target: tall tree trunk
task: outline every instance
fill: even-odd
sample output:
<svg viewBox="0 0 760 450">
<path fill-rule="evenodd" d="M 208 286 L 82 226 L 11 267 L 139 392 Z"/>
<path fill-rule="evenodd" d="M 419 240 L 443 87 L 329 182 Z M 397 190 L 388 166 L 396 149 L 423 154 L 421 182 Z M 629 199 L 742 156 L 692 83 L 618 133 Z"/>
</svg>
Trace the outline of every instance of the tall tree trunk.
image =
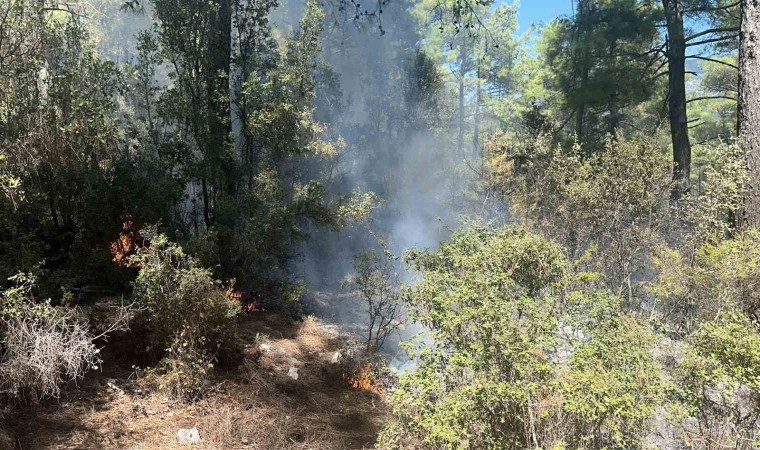
<svg viewBox="0 0 760 450">
<path fill-rule="evenodd" d="M 574 48 L 575 48 L 575 63 L 574 65 L 579 82 L 579 87 L 585 89 L 588 84 L 590 76 L 590 57 L 589 50 L 585 45 L 584 39 L 589 25 L 590 6 L 588 0 L 579 0 L 577 6 L 578 10 L 576 18 L 577 26 Z M 582 101 L 577 107 L 575 112 L 576 118 L 575 131 L 577 141 L 582 144 L 586 144 L 586 134 L 585 125 L 587 105 Z M 584 145 L 584 150 L 588 156 L 592 149 L 590 145 Z"/>
<path fill-rule="evenodd" d="M 585 109 L 585 104 L 580 104 L 577 109 L 575 114 L 576 118 L 575 131 L 578 142 L 583 143 L 584 141 L 584 131 Z"/>
<path fill-rule="evenodd" d="M 234 166 L 225 160 L 226 150 L 231 132 L 230 109 L 230 72 L 232 57 L 232 9 L 231 0 L 216 0 L 216 29 L 209 43 L 208 53 L 210 60 L 207 87 L 207 93 L 209 104 L 209 119 L 211 164 L 210 178 L 213 197 L 224 192 L 234 196 L 235 186 L 237 178 L 233 172 Z"/>
<path fill-rule="evenodd" d="M 608 132 L 613 138 L 619 127 L 621 119 L 620 110 L 618 103 L 619 92 L 617 88 L 612 88 L 609 94 L 608 101 L 608 108 L 609 112 L 608 121 Z M 616 49 L 616 42 L 614 41 L 609 44 L 609 52 L 608 56 L 611 62 L 613 72 L 615 72 L 617 68 L 617 58 L 615 57 Z"/>
<path fill-rule="evenodd" d="M 742 0 L 741 37 L 739 61 L 739 106 L 738 115 L 739 141 L 743 148 L 749 175 L 747 186 L 747 192 L 742 215 L 742 227 L 751 227 L 760 228 L 760 60 L 758 56 L 760 41 L 760 0 Z"/>
<path fill-rule="evenodd" d="M 472 151 L 474 156 L 478 157 L 482 164 L 483 156 L 482 147 L 480 144 L 479 128 L 480 124 L 480 104 L 482 100 L 481 83 L 481 73 L 480 58 L 477 62 L 476 79 L 476 89 L 475 106 L 473 132 L 473 147 Z"/>
<path fill-rule="evenodd" d="M 685 78 L 686 72 L 686 45 L 684 32 L 683 9 L 680 0 L 663 0 L 668 34 L 667 39 L 668 81 L 668 107 L 673 153 L 674 168 L 672 198 L 678 200 L 689 191 L 690 185 L 691 145 L 689 140 L 688 129 L 686 86 Z"/>
<path fill-rule="evenodd" d="M 204 174 L 201 179 L 202 198 L 203 204 L 203 214 L 204 222 L 207 232 L 212 224 L 210 212 L 211 208 L 209 198 L 208 183 Z"/>
<path fill-rule="evenodd" d="M 464 153 L 464 134 L 465 112 L 464 78 L 465 74 L 460 72 L 459 87 L 459 93 L 458 98 L 459 102 L 458 121 L 458 137 L 457 146 L 460 158 Z"/>
</svg>

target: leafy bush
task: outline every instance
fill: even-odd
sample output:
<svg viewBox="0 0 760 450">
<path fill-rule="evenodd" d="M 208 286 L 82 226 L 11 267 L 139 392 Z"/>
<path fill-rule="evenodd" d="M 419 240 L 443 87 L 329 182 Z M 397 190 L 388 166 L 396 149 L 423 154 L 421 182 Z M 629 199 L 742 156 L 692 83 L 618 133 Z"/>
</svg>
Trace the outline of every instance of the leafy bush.
<svg viewBox="0 0 760 450">
<path fill-rule="evenodd" d="M 576 293 L 570 296 L 566 305 L 569 313 L 565 321 L 573 331 L 565 334 L 570 354 L 566 367 L 561 367 L 558 381 L 563 415 L 568 424 L 563 441 L 571 448 L 638 448 L 649 429 L 649 423 L 664 399 L 666 386 L 659 367 L 652 354 L 652 349 L 655 343 L 655 335 L 644 325 L 622 312 L 619 298 L 606 294 L 589 294 Z"/>
<path fill-rule="evenodd" d="M 168 355 L 160 361 L 157 370 L 161 375 L 158 387 L 174 398 L 191 401 L 197 399 L 205 390 L 208 384 L 209 376 L 214 367 L 213 360 L 208 353 L 206 340 L 196 332 L 188 328 L 184 328 L 176 335 L 171 347 L 167 349 Z"/>
<path fill-rule="evenodd" d="M 200 267 L 197 261 L 184 253 L 182 249 L 152 228 L 141 233 L 151 245 L 139 250 L 131 260 L 141 268 L 134 284 L 134 294 L 137 305 L 143 309 L 137 319 L 146 333 L 146 349 L 153 358 L 165 358 L 159 365 L 169 373 L 168 377 L 180 377 L 178 387 L 183 383 L 191 383 L 194 387 L 183 386 L 170 389 L 175 393 L 187 392 L 195 396 L 199 384 L 194 380 L 183 380 L 182 376 L 206 375 L 208 363 L 214 362 L 224 365 L 234 364 L 240 358 L 241 348 L 236 322 L 240 309 L 238 301 L 228 296 L 220 283 L 212 278 L 209 271 Z"/>
<path fill-rule="evenodd" d="M 662 316 L 669 332 L 690 333 L 696 330 L 702 321 L 710 321 L 725 310 L 738 310 L 750 317 L 760 318 L 760 265 L 760 231 L 751 229 L 743 233 L 735 235 L 732 239 L 721 241 L 708 241 L 685 255 L 677 249 L 661 246 L 655 250 L 654 266 L 657 270 L 657 277 L 646 287 L 662 304 L 661 309 L 669 313 Z"/>
<path fill-rule="evenodd" d="M 605 287 L 626 297 L 632 304 L 639 293 L 635 288 L 636 275 L 646 271 L 650 264 L 649 249 L 664 238 L 674 225 L 669 202 L 672 166 L 655 138 L 628 139 L 621 135 L 608 137 L 603 150 L 589 156 L 579 143 L 567 149 L 554 145 L 547 137 L 539 136 L 528 154 L 522 154 L 520 145 L 498 136 L 490 144 L 486 164 L 489 183 L 494 191 L 502 195 L 516 215 L 530 227 L 566 247 L 572 258 L 578 258 L 593 247 L 596 254 L 586 263 L 604 276 Z"/>
<path fill-rule="evenodd" d="M 731 448 L 743 450 L 755 449 L 760 443 L 760 336 L 755 325 L 743 314 L 737 311 L 727 311 L 714 320 L 705 322 L 689 339 L 684 358 L 676 372 L 677 385 L 681 388 L 675 391 L 675 401 L 672 406 L 684 440 L 694 449 Z"/>
<path fill-rule="evenodd" d="M 712 159 L 707 165 L 703 173 L 704 179 L 699 185 L 699 190 L 686 205 L 687 211 L 686 215 L 692 224 L 694 240 L 697 245 L 701 243 L 710 241 L 714 242 L 731 237 L 736 227 L 740 209 L 746 192 L 747 170 L 743 151 L 737 143 L 729 144 L 722 143 L 710 149 L 714 155 Z"/>
<path fill-rule="evenodd" d="M 684 335 L 685 339 L 673 375 L 679 388 L 673 392 L 673 401 L 670 405 L 673 420 L 683 439 L 696 449 L 709 449 L 716 445 L 742 449 L 754 448 L 760 438 L 760 352 L 760 335 L 756 321 L 760 314 L 760 300 L 758 293 L 760 250 L 760 232 L 752 229 L 722 241 L 724 227 L 718 227 L 719 233 L 702 236 L 712 236 L 691 254 L 691 260 L 687 259 L 676 249 L 660 248 L 657 261 L 658 277 L 649 288 L 675 317 L 665 317 L 666 330 L 675 336 Z"/>
<path fill-rule="evenodd" d="M 392 397 L 397 421 L 385 431 L 380 444 L 385 448 L 430 448 L 475 449 L 552 448 L 563 445 L 572 448 L 637 448 L 646 431 L 648 421 L 660 401 L 661 381 L 658 367 L 649 353 L 653 339 L 646 327 L 622 313 L 619 300 L 609 294 L 564 294 L 570 282 L 570 265 L 561 247 L 522 228 L 509 227 L 493 232 L 477 226 L 455 233 L 437 252 L 413 251 L 407 258 L 422 275 L 419 284 L 408 290 L 406 297 L 415 318 L 428 328 L 432 345 L 417 350 L 419 367 L 401 377 L 399 388 Z"/>
</svg>

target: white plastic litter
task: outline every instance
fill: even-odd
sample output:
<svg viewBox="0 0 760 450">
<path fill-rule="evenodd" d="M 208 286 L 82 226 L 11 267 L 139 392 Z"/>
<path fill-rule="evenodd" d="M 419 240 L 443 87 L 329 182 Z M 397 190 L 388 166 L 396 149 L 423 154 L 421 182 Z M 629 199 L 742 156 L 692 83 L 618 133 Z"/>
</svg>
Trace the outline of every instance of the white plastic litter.
<svg viewBox="0 0 760 450">
<path fill-rule="evenodd" d="M 298 371 L 299 369 L 294 367 L 290 367 L 288 371 L 288 376 L 294 380 L 297 380 L 299 376 Z"/>
<path fill-rule="evenodd" d="M 189 429 L 178 429 L 177 435 L 178 441 L 182 444 L 192 445 L 200 442 L 200 435 L 199 430 L 195 427 Z"/>
</svg>

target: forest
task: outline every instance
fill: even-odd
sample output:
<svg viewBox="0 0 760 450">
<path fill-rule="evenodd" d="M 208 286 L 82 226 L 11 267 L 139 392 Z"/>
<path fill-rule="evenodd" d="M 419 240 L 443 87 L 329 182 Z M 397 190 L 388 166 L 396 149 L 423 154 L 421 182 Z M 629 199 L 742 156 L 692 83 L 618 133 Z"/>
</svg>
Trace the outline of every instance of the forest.
<svg viewBox="0 0 760 450">
<path fill-rule="evenodd" d="M 150 449 L 669 450 L 760 449 L 760 0 L 223 0 L 0 0 L 0 450 L 55 449 Z"/>
</svg>

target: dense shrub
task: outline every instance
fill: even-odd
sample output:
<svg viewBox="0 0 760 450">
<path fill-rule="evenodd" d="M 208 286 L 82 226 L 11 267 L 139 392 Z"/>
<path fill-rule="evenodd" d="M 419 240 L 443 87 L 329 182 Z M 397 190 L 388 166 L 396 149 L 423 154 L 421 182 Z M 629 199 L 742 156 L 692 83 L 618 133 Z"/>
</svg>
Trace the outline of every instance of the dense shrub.
<svg viewBox="0 0 760 450">
<path fill-rule="evenodd" d="M 760 336 L 757 319 L 760 315 L 760 301 L 758 295 L 760 248 L 760 234 L 756 229 L 733 235 L 732 239 L 721 240 L 723 227 L 717 227 L 719 232 L 692 252 L 691 259 L 686 259 L 678 250 L 662 248 L 657 259 L 658 277 L 649 288 L 671 312 L 671 316 L 664 316 L 663 325 L 668 333 L 676 338 L 684 337 L 677 364 L 673 368 L 673 376 L 679 389 L 673 392 L 673 401 L 670 405 L 680 438 L 689 443 L 696 449 L 708 449 L 715 445 L 744 449 L 754 448 L 760 436 Z"/>
<path fill-rule="evenodd" d="M 131 261 L 141 268 L 134 284 L 134 296 L 138 306 L 143 309 L 137 318 L 138 328 L 144 330 L 148 355 L 157 360 L 162 359 L 158 367 L 167 373 L 168 379 L 178 378 L 177 382 L 168 382 L 173 393 L 180 394 L 185 398 L 197 395 L 201 382 L 190 378 L 204 378 L 211 363 L 226 365 L 234 364 L 240 356 L 241 347 L 235 319 L 240 310 L 239 301 L 227 295 L 221 283 L 212 278 L 209 270 L 200 267 L 197 261 L 183 252 L 181 248 L 153 229 L 144 230 L 143 235 L 150 245 L 140 249 Z"/>
<path fill-rule="evenodd" d="M 649 248 L 666 238 L 677 222 L 677 216 L 669 206 L 671 165 L 658 140 L 651 138 L 628 139 L 621 135 L 608 137 L 603 150 L 589 156 L 579 143 L 567 149 L 554 145 L 549 138 L 540 135 L 532 145 L 530 154 L 522 154 L 521 147 L 498 135 L 490 144 L 486 162 L 487 180 L 492 189 L 503 197 L 515 214 L 530 228 L 562 244 L 573 258 L 579 258 L 590 249 L 594 249 L 595 256 L 585 262 L 603 276 L 604 287 L 622 295 L 632 304 L 640 294 L 635 280 L 650 267 Z"/>
<path fill-rule="evenodd" d="M 397 421 L 385 431 L 381 445 L 387 448 L 513 449 L 564 446 L 571 448 L 637 448 L 646 432 L 648 421 L 659 404 L 662 385 L 659 369 L 649 352 L 654 339 L 648 329 L 621 311 L 619 299 L 609 294 L 566 293 L 570 279 L 570 266 L 561 247 L 524 229 L 508 227 L 494 232 L 479 226 L 455 233 L 437 252 L 414 251 L 408 257 L 413 267 L 422 273 L 419 284 L 409 290 L 406 297 L 415 318 L 429 329 L 430 347 L 418 349 L 419 367 L 401 377 L 399 389 L 393 396 Z"/>
<path fill-rule="evenodd" d="M 760 336 L 756 326 L 741 312 L 728 310 L 718 316 L 715 320 L 707 321 L 689 338 L 684 357 L 675 373 L 679 389 L 674 392 L 675 400 L 672 406 L 682 439 L 695 449 L 732 448 L 743 450 L 755 449 L 760 443 Z"/>
</svg>

